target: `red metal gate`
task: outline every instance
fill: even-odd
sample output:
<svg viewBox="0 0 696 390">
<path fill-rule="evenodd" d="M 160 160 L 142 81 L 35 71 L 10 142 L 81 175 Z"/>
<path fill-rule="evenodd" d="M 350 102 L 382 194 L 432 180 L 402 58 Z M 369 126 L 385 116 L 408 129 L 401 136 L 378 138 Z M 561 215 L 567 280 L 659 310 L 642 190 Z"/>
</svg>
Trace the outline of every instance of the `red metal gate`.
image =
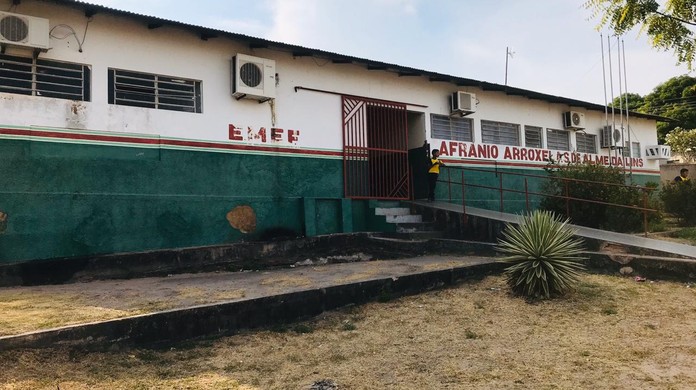
<svg viewBox="0 0 696 390">
<path fill-rule="evenodd" d="M 348 96 L 342 96 L 343 114 L 344 174 L 345 196 L 351 198 L 393 199 L 408 199 L 409 195 L 408 139 L 407 113 L 405 104 L 366 99 Z"/>
</svg>

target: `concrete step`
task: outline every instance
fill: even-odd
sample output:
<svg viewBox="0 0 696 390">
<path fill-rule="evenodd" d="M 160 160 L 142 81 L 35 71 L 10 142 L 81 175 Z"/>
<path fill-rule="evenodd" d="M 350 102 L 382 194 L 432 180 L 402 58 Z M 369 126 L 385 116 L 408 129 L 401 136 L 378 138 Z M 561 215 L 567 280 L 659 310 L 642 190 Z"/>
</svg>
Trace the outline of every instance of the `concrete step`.
<svg viewBox="0 0 696 390">
<path fill-rule="evenodd" d="M 386 215 L 386 222 L 389 223 L 401 224 L 404 223 L 419 223 L 423 222 L 422 215 Z"/>
<path fill-rule="evenodd" d="M 410 209 L 411 208 L 399 207 L 390 207 L 386 208 L 382 207 L 379 207 L 375 209 L 375 215 L 382 216 L 386 216 L 409 215 L 411 214 Z"/>
<path fill-rule="evenodd" d="M 402 206 L 400 201 L 394 200 L 371 200 L 370 203 L 370 207 L 373 208 L 397 208 Z"/>
<path fill-rule="evenodd" d="M 402 235 L 406 238 L 410 240 L 420 241 L 424 241 L 429 239 L 433 239 L 440 238 L 444 237 L 444 232 L 438 231 L 416 231 L 414 232 L 402 232 Z"/>
<path fill-rule="evenodd" d="M 396 224 L 396 233 L 407 233 L 424 232 L 428 232 L 435 231 L 434 226 L 432 222 L 422 222 L 418 223 L 404 223 Z"/>
</svg>

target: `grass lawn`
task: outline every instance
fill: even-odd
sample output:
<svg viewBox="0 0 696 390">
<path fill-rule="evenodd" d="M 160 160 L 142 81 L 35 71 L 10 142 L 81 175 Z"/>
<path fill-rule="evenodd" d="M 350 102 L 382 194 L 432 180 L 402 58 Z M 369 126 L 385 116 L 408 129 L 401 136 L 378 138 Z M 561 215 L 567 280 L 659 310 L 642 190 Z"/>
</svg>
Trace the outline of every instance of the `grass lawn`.
<svg viewBox="0 0 696 390">
<path fill-rule="evenodd" d="M 276 329 L 248 332 L 218 339 L 184 343 L 164 350 L 134 349 L 94 352 L 61 349 L 0 352 L 0 389 L 309 389 L 314 382 L 326 379 L 334 381 L 342 389 L 696 389 L 696 286 L 674 282 L 637 282 L 630 278 L 586 274 L 577 291 L 565 299 L 529 303 L 508 293 L 503 278 L 497 275 L 453 288 L 335 311 L 313 320 Z"/>
</svg>

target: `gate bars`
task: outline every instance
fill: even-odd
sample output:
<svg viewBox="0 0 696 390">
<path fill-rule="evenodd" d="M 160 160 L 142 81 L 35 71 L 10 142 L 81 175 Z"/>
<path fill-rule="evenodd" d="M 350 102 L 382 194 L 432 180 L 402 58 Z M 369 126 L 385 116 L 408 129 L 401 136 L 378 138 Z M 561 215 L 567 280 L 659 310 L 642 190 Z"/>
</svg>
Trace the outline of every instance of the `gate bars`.
<svg viewBox="0 0 696 390">
<path fill-rule="evenodd" d="M 342 96 L 343 118 L 343 137 L 344 185 L 345 197 L 359 199 L 386 199 L 403 200 L 409 198 L 410 188 L 408 158 L 408 133 L 406 104 L 346 96 Z"/>
</svg>

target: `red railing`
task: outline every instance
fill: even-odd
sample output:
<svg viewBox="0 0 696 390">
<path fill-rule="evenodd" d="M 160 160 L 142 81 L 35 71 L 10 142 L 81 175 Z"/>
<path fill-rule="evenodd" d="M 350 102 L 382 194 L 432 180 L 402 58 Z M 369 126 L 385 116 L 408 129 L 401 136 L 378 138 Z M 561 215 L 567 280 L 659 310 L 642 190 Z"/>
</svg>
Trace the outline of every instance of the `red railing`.
<svg viewBox="0 0 696 390">
<path fill-rule="evenodd" d="M 448 184 L 449 202 L 452 203 L 452 185 L 461 185 L 461 191 L 462 197 L 461 202 L 464 214 L 466 214 L 466 196 L 465 191 L 466 187 L 495 190 L 499 192 L 499 212 L 505 212 L 504 192 L 524 194 L 526 211 L 530 211 L 530 195 L 565 199 L 566 215 L 571 218 L 571 202 L 589 203 L 642 211 L 645 237 L 648 232 L 648 214 L 659 211 L 649 207 L 649 201 L 650 193 L 656 188 L 634 185 L 629 185 L 587 180 L 557 177 L 549 175 L 541 175 L 505 172 L 479 168 L 461 167 L 453 168 L 460 170 L 461 178 L 460 182 L 452 181 L 452 167 L 444 167 L 447 171 L 447 180 L 437 180 Z M 628 188 L 642 191 L 643 206 L 629 205 L 570 196 L 569 184 L 578 183 Z M 562 182 L 563 190 L 563 195 L 539 192 L 529 190 L 528 178 L 536 178 L 546 180 L 556 180 Z M 465 171 L 495 174 L 498 179 L 498 186 L 492 186 L 465 182 Z M 503 179 L 504 175 L 524 178 L 524 189 L 505 188 Z"/>
</svg>

